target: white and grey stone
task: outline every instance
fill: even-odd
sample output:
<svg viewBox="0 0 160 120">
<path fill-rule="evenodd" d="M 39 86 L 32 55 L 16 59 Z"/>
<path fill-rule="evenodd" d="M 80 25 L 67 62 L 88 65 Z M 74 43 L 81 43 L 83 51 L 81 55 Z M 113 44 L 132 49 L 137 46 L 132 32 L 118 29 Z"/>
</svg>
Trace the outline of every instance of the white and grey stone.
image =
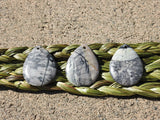
<svg viewBox="0 0 160 120">
<path fill-rule="evenodd" d="M 48 51 L 43 48 L 39 46 L 36 46 L 29 54 L 26 59 L 23 66 L 23 74 L 24 78 L 30 85 L 37 86 L 43 86 L 49 83 L 53 80 L 56 75 L 56 65 L 55 61 L 53 57 Z"/>
<path fill-rule="evenodd" d="M 78 47 L 72 54 L 69 58 L 67 62 L 66 70 L 66 74 L 67 78 L 73 85 L 78 86 L 88 86 L 94 83 L 96 80 L 99 74 L 99 65 L 95 55 L 94 54 L 90 48 L 86 45 L 81 45 L 83 46 Z"/>
<path fill-rule="evenodd" d="M 124 44 L 117 50 L 113 56 L 111 61 L 110 62 L 110 71 L 111 75 L 115 81 L 124 86 L 131 86 L 137 84 L 140 80 L 143 74 L 143 64 L 141 60 L 135 51 L 129 46 L 125 44 Z"/>
</svg>

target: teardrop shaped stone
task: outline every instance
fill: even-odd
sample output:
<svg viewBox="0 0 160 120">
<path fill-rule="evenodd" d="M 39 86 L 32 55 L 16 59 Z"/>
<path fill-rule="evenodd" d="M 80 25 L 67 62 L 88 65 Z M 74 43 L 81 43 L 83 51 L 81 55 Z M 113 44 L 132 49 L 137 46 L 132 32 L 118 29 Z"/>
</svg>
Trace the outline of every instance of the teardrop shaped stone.
<svg viewBox="0 0 160 120">
<path fill-rule="evenodd" d="M 66 74 L 67 78 L 73 85 L 78 86 L 88 86 L 94 83 L 96 80 L 99 74 L 99 65 L 95 55 L 94 54 L 90 48 L 86 45 L 81 45 L 83 46 L 78 47 L 72 54 L 69 58 L 67 62 L 66 69 Z"/>
<path fill-rule="evenodd" d="M 137 84 L 140 80 L 143 74 L 143 64 L 141 60 L 135 51 L 128 45 L 124 44 L 117 50 L 113 56 L 111 61 L 110 62 L 110 72 L 114 80 L 120 84 L 124 86 L 131 86 Z"/>
<path fill-rule="evenodd" d="M 32 50 L 27 57 L 24 63 L 23 68 L 23 74 L 24 78 L 30 85 L 37 86 L 41 86 L 45 85 L 49 83 L 53 80 L 56 75 L 56 65 L 55 61 L 53 57 L 48 51 L 43 48 L 39 46 L 36 46 L 36 47 L 32 49 Z"/>
</svg>

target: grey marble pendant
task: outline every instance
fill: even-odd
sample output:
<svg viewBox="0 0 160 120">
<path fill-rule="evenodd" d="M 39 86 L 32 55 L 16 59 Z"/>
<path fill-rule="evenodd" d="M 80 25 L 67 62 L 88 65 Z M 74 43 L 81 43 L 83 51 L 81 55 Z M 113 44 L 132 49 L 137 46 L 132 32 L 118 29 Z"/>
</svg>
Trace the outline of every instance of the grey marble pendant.
<svg viewBox="0 0 160 120">
<path fill-rule="evenodd" d="M 30 85 L 37 86 L 41 86 L 45 85 L 49 83 L 53 80 L 56 75 L 56 65 L 55 61 L 53 57 L 48 51 L 43 48 L 39 46 L 38 46 L 34 48 L 33 49 L 29 54 L 26 59 L 23 66 L 23 74 L 24 78 Z"/>
<path fill-rule="evenodd" d="M 95 55 L 94 54 L 90 48 L 86 45 L 81 45 L 83 46 L 78 47 L 72 54 L 69 58 L 67 62 L 66 70 L 66 74 L 67 78 L 73 85 L 78 86 L 88 86 L 94 83 L 96 80 L 99 74 L 99 65 Z"/>
<path fill-rule="evenodd" d="M 141 60 L 135 51 L 129 46 L 125 44 L 124 44 L 117 50 L 113 56 L 111 61 L 110 62 L 110 72 L 114 80 L 120 84 L 124 86 L 131 86 L 137 84 L 141 78 L 143 74 L 143 64 Z"/>
</svg>

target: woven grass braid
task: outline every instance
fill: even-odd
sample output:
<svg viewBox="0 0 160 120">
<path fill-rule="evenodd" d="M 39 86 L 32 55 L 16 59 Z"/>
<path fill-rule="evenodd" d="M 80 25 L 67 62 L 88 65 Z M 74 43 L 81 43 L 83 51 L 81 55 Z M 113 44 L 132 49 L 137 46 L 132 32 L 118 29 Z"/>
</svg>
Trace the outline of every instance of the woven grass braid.
<svg viewBox="0 0 160 120">
<path fill-rule="evenodd" d="M 65 73 L 66 62 L 71 54 L 71 52 L 75 50 L 79 45 L 72 45 L 60 44 L 48 46 L 43 46 L 54 56 L 56 61 L 58 65 L 58 71 L 56 77 L 56 82 L 50 84 L 46 86 L 40 87 L 35 87 L 28 84 L 24 79 L 22 73 L 23 62 L 29 53 L 32 49 L 28 47 L 19 47 L 8 49 L 0 49 L 0 85 L 4 86 L 23 90 L 28 91 L 34 91 L 34 92 L 43 90 L 48 91 L 61 90 L 66 91 L 70 93 L 79 95 L 96 96 L 109 96 L 107 95 L 116 96 L 130 96 L 137 95 L 154 98 L 160 98 L 160 43 L 151 42 L 149 43 L 128 44 L 135 50 L 142 60 L 144 65 L 144 73 L 142 79 L 139 84 L 129 87 L 124 87 L 115 82 L 112 78 L 109 72 L 109 63 L 112 57 L 115 52 L 122 44 L 118 43 L 112 43 L 100 44 L 98 43 L 94 44 L 90 44 L 89 46 L 97 57 L 100 67 L 100 74 L 96 82 L 92 85 L 88 87 L 76 87 L 69 83 L 66 78 Z"/>
</svg>

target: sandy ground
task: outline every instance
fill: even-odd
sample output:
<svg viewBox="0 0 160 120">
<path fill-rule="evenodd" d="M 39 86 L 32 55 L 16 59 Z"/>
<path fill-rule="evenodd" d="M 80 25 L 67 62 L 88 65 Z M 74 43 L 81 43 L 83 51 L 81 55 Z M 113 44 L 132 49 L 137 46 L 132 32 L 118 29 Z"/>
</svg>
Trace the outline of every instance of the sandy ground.
<svg viewBox="0 0 160 120">
<path fill-rule="evenodd" d="M 0 48 L 9 48 L 17 46 L 24 46 L 47 45 L 63 43 L 72 44 L 77 44 L 86 43 L 88 44 L 97 42 L 102 43 L 110 42 L 133 43 L 153 41 L 160 42 L 160 1 L 158 0 L 104 0 L 40 0 L 0 0 Z M 94 98 L 90 97 L 73 95 L 66 93 L 58 93 L 54 92 L 44 93 L 30 93 L 20 92 L 0 87 L 0 118 L 3 120 L 156 120 L 160 119 L 160 101 L 157 99 L 149 99 L 138 97 L 123 98 L 115 97 Z"/>
</svg>

